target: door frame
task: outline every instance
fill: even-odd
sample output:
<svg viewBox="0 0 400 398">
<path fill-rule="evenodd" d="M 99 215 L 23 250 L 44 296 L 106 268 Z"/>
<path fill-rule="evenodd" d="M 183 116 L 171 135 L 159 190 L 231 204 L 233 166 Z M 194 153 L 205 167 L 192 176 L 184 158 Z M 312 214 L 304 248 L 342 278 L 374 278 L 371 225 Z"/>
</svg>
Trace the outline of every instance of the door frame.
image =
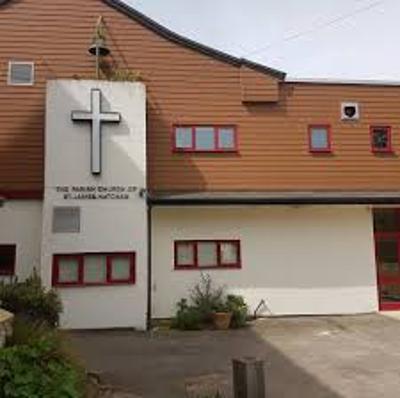
<svg viewBox="0 0 400 398">
<path fill-rule="evenodd" d="M 400 229 L 393 231 L 374 231 L 375 258 L 377 278 L 377 287 L 378 293 L 379 311 L 391 311 L 400 310 L 400 300 L 396 302 L 383 301 L 381 297 L 381 287 L 383 284 L 392 283 L 400 285 Z M 380 238 L 384 238 L 386 237 L 391 238 L 395 238 L 397 246 L 398 261 L 399 269 L 399 277 L 381 276 L 379 272 L 378 257 L 378 247 L 377 243 Z M 400 207 L 394 209 L 395 217 L 399 222 L 397 223 L 400 227 Z M 379 208 L 377 208 L 372 211 L 379 210 Z"/>
</svg>

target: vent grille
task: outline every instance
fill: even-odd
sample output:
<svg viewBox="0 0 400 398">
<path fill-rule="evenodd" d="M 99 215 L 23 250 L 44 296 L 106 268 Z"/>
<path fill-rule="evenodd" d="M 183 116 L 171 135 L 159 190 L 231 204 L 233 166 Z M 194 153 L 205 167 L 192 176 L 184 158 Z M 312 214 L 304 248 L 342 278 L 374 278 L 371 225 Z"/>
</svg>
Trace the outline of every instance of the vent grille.
<svg viewBox="0 0 400 398">
<path fill-rule="evenodd" d="M 53 215 L 52 232 L 55 233 L 80 233 L 80 207 L 54 207 L 53 211 Z"/>
<path fill-rule="evenodd" d="M 10 85 L 34 85 L 34 64 L 26 62 L 10 62 L 9 67 L 9 77 L 8 81 Z"/>
</svg>

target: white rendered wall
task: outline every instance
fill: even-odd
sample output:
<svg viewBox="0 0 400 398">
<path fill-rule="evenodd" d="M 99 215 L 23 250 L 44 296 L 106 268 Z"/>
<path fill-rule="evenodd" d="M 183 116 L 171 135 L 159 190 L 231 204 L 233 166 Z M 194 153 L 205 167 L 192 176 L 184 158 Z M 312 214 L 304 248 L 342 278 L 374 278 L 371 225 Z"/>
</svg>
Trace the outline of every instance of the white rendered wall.
<svg viewBox="0 0 400 398">
<path fill-rule="evenodd" d="M 23 280 L 32 275 L 34 268 L 38 271 L 40 270 L 41 231 L 42 225 L 42 202 L 30 200 L 6 200 L 0 210 L 0 244 L 16 244 L 16 259 L 15 274 L 19 280 Z"/>
<path fill-rule="evenodd" d="M 47 285 L 51 285 L 52 258 L 54 254 L 101 252 L 136 252 L 136 281 L 135 285 L 90 287 L 58 287 L 64 306 L 62 326 L 66 328 L 98 328 L 131 327 L 144 330 L 146 324 L 147 286 L 147 211 L 145 199 L 140 195 L 140 191 L 146 188 L 146 128 L 145 124 L 146 98 L 144 84 L 136 83 L 61 80 L 48 83 L 47 95 L 45 178 L 45 199 L 44 203 L 42 261 L 43 278 Z M 90 140 L 91 128 L 89 123 L 72 123 L 71 111 L 90 111 L 90 93 L 93 88 L 101 88 L 103 100 L 103 112 L 121 112 L 121 124 L 103 125 L 102 130 L 102 175 L 93 177 L 90 168 Z M 138 190 L 131 194 L 128 200 L 109 199 L 81 200 L 66 199 L 56 190 L 57 186 L 82 186 L 135 186 Z M 81 206 L 81 233 L 52 233 L 52 212 L 54 206 Z"/>
<path fill-rule="evenodd" d="M 360 313 L 377 311 L 378 307 L 372 219 L 371 210 L 365 207 L 279 207 L 157 208 L 153 209 L 153 316 L 157 318 L 171 317 L 175 304 L 181 297 L 188 297 L 189 290 L 200 278 L 200 270 L 173 270 L 173 241 L 181 239 L 241 239 L 242 269 L 222 270 L 206 270 L 216 284 L 226 286 L 227 291 L 244 295 L 252 310 L 258 305 L 261 300 L 265 300 L 269 309 L 263 307 L 261 315 L 321 314 L 337 314 Z"/>
</svg>

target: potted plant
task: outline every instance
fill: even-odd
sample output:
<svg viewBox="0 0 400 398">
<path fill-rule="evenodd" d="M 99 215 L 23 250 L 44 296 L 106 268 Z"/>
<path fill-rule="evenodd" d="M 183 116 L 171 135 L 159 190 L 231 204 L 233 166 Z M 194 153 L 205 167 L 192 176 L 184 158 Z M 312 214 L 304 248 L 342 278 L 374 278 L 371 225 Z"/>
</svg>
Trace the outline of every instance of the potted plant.
<svg viewBox="0 0 400 398">
<path fill-rule="evenodd" d="M 230 327 L 231 322 L 232 318 L 232 313 L 226 305 L 225 303 L 224 303 L 215 308 L 215 309 L 212 313 L 212 318 L 215 329 L 220 330 L 228 330 Z"/>
</svg>

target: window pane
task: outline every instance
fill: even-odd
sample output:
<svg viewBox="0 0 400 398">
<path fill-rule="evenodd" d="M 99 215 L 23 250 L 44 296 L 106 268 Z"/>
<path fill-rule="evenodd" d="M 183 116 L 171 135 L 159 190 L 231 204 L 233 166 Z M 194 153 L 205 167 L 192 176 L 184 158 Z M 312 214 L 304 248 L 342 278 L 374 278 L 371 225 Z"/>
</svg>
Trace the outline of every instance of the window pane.
<svg viewBox="0 0 400 398">
<path fill-rule="evenodd" d="M 400 300 L 400 286 L 397 284 L 385 284 L 387 285 L 380 286 L 380 297 L 382 301 L 386 301 L 397 302 L 397 304 Z"/>
<path fill-rule="evenodd" d="M 399 215 L 396 211 L 396 209 L 388 208 L 386 209 L 380 209 L 374 210 L 374 227 L 375 231 L 380 232 L 387 232 L 400 231 Z"/>
<path fill-rule="evenodd" d="M 234 129 L 232 128 L 220 128 L 219 131 L 219 148 L 224 149 L 235 149 L 235 144 Z"/>
<path fill-rule="evenodd" d="M 58 283 L 75 283 L 79 281 L 79 262 L 78 258 L 72 258 L 65 257 L 58 259 Z"/>
<path fill-rule="evenodd" d="M 230 242 L 224 242 L 220 244 L 221 256 L 221 264 L 225 265 L 234 264 L 238 264 L 239 260 L 238 245 L 234 243 Z"/>
<path fill-rule="evenodd" d="M 196 127 L 195 132 L 195 138 L 196 142 L 195 146 L 196 150 L 212 150 L 216 149 L 215 146 L 215 141 L 214 128 L 212 127 Z"/>
<path fill-rule="evenodd" d="M 0 275 L 11 275 L 14 273 L 14 269 L 16 250 L 16 246 L 14 245 L 0 245 Z"/>
<path fill-rule="evenodd" d="M 321 150 L 330 148 L 329 147 L 328 135 L 328 131 L 327 128 L 321 127 L 317 127 L 319 128 L 312 128 L 311 131 L 311 149 Z"/>
<path fill-rule="evenodd" d="M 178 266 L 193 266 L 194 264 L 194 248 L 193 243 L 187 242 L 188 243 L 182 242 L 178 242 L 177 245 L 176 261 Z"/>
<path fill-rule="evenodd" d="M 180 128 L 176 128 L 175 140 L 176 140 L 175 144 L 176 148 L 186 149 L 190 149 L 193 145 L 192 140 L 192 129 L 189 127 L 178 127 Z"/>
<path fill-rule="evenodd" d="M 84 257 L 84 274 L 83 278 L 85 283 L 105 283 L 107 279 L 106 276 L 106 255 L 88 255 Z"/>
<path fill-rule="evenodd" d="M 217 256 L 217 244 L 214 242 L 199 242 L 197 245 L 198 263 L 199 267 L 216 266 L 218 265 Z"/>
<path fill-rule="evenodd" d="M 111 279 L 115 281 L 116 280 L 129 280 L 131 276 L 131 265 L 130 258 L 127 256 L 113 256 L 111 259 Z"/>
<path fill-rule="evenodd" d="M 385 149 L 389 149 L 390 145 L 389 140 L 389 133 L 387 128 L 374 128 L 372 134 L 372 144 L 374 149 L 384 150 Z"/>
<path fill-rule="evenodd" d="M 398 275 L 399 271 L 398 250 L 398 246 L 397 238 L 386 238 L 384 239 L 380 239 L 376 242 L 377 258 L 378 262 L 379 272 L 383 274 L 391 274 Z"/>
</svg>

